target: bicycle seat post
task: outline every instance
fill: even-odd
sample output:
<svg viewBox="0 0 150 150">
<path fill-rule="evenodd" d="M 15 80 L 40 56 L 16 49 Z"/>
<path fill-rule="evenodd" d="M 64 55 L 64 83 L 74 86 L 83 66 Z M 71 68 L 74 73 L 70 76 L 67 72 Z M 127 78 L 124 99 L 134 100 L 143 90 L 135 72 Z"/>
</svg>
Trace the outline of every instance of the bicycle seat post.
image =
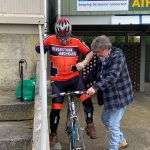
<svg viewBox="0 0 150 150">
<path fill-rule="evenodd" d="M 71 118 L 73 115 L 72 109 L 72 105 L 71 96 L 70 95 L 66 96 L 68 97 L 68 110 L 70 114 Z"/>
</svg>

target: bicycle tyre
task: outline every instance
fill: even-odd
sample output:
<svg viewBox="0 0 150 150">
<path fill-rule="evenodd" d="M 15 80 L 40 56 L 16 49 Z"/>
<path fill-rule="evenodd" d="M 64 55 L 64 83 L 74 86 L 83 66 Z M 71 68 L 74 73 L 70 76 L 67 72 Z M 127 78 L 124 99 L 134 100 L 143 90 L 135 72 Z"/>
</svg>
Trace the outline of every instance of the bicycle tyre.
<svg viewBox="0 0 150 150">
<path fill-rule="evenodd" d="M 70 123 L 69 127 L 68 128 L 69 133 L 68 131 L 69 140 L 70 150 L 75 150 L 75 144 L 76 146 L 75 141 L 75 123 L 73 119 Z"/>
<path fill-rule="evenodd" d="M 77 129 L 76 133 L 77 133 L 79 137 L 78 142 L 78 144 L 81 149 L 81 150 L 85 150 L 85 147 L 83 137 L 83 132 L 81 128 L 81 126 L 78 119 L 76 119 L 76 131 Z"/>
</svg>

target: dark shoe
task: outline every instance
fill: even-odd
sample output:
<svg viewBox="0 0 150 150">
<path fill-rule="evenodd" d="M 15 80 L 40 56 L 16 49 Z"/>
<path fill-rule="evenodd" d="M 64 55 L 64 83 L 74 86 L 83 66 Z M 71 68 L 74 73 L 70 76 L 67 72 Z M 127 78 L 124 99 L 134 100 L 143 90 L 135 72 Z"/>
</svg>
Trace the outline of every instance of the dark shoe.
<svg viewBox="0 0 150 150">
<path fill-rule="evenodd" d="M 118 149 L 124 149 L 128 147 L 129 146 L 127 142 L 125 141 L 124 141 L 120 143 L 119 142 Z"/>
<path fill-rule="evenodd" d="M 88 136 L 90 136 L 91 139 L 96 139 L 97 138 L 96 131 L 96 130 L 93 123 L 90 123 L 89 125 L 88 123 L 85 129 L 85 130 Z"/>
<path fill-rule="evenodd" d="M 58 144 L 58 137 L 56 133 L 51 133 L 49 136 L 49 137 L 50 146 L 54 146 L 57 142 Z"/>
</svg>

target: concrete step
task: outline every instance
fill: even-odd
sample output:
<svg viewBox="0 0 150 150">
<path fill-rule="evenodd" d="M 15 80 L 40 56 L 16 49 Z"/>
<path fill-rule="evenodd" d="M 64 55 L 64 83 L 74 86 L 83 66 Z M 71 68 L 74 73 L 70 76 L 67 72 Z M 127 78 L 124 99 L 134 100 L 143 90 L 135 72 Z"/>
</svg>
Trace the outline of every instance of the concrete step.
<svg viewBox="0 0 150 150">
<path fill-rule="evenodd" d="M 10 121 L 0 122 L 0 150 L 31 150 L 32 148 L 32 132 L 33 121 L 31 120 L 29 121 Z"/>
<path fill-rule="evenodd" d="M 34 109 L 34 102 L 32 101 L 22 101 L 24 102 L 17 100 L 16 101 L 15 92 L 16 91 L 8 91 L 0 90 L 0 121 L 9 120 L 26 120 L 33 119 Z"/>
<path fill-rule="evenodd" d="M 34 102 L 25 102 L 20 101 L 15 98 L 15 91 L 11 91 L 7 90 L 8 91 L 0 90 L 0 150 L 31 150 L 32 148 L 32 142 L 33 128 L 33 124 Z"/>
</svg>

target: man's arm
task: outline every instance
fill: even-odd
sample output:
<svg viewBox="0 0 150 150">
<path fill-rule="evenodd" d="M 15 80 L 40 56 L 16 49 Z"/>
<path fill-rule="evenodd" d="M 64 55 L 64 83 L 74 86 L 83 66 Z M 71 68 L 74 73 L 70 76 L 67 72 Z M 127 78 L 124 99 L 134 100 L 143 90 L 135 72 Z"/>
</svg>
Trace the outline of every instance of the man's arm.
<svg viewBox="0 0 150 150">
<path fill-rule="evenodd" d="M 43 41 L 44 51 L 44 55 L 49 49 L 49 37 L 50 36 L 46 37 Z M 35 49 L 37 53 L 40 53 L 40 43 L 38 41 L 35 46 Z"/>
<path fill-rule="evenodd" d="M 90 51 L 86 56 L 84 60 L 83 61 L 76 64 L 77 70 L 80 71 L 86 67 L 86 66 L 90 61 L 93 57 L 94 53 L 93 55 L 93 51 Z"/>
<path fill-rule="evenodd" d="M 94 53 L 93 55 L 93 51 L 91 51 L 86 55 L 85 60 L 82 61 L 82 63 L 86 66 L 90 61 L 93 57 Z"/>
</svg>

